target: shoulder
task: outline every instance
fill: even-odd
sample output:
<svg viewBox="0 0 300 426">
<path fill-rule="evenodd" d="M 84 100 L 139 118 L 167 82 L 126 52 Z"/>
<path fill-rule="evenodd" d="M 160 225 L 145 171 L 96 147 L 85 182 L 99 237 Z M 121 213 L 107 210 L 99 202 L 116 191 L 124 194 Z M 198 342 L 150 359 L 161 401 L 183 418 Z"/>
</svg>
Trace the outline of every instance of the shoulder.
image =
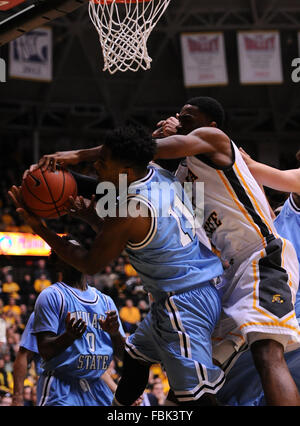
<svg viewBox="0 0 300 426">
<path fill-rule="evenodd" d="M 53 284 L 43 290 L 42 291 L 39 295 L 37 299 L 36 304 L 38 306 L 50 304 L 51 305 L 55 304 L 53 305 L 61 304 L 61 301 L 63 297 L 62 291 L 60 290 L 56 284 Z"/>
</svg>

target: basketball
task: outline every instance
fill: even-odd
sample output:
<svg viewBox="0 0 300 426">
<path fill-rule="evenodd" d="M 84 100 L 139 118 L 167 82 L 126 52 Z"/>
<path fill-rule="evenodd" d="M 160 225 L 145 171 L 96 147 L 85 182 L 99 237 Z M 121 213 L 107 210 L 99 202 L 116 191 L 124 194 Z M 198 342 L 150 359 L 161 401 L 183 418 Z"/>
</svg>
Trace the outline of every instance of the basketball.
<svg viewBox="0 0 300 426">
<path fill-rule="evenodd" d="M 69 197 L 71 196 L 75 198 L 77 195 L 77 185 L 75 180 L 71 173 L 65 170 L 58 170 L 52 171 L 48 170 L 44 171 L 38 169 L 29 173 L 22 183 L 21 190 L 21 195 L 26 208 L 39 217 L 51 219 L 57 218 L 66 214 L 64 210 L 68 203 Z"/>
</svg>

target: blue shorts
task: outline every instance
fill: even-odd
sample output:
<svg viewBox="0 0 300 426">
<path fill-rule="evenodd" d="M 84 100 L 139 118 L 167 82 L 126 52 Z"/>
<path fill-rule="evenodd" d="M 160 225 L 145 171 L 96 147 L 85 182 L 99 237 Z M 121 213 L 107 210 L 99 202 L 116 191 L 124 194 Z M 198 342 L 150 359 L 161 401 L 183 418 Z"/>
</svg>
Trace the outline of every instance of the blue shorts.
<svg viewBox="0 0 300 426">
<path fill-rule="evenodd" d="M 160 363 L 166 371 L 170 386 L 178 400 L 182 402 L 199 399 L 205 393 L 215 394 L 221 387 L 225 380 L 223 371 L 212 363 L 212 354 L 211 335 L 219 318 L 221 307 L 220 299 L 216 289 L 212 284 L 207 283 L 200 287 L 180 294 L 170 295 L 161 301 L 152 303 L 150 312 L 140 324 L 134 334 L 128 337 L 126 344 L 126 350 L 133 358 L 151 363 Z"/>
<path fill-rule="evenodd" d="M 57 377 L 50 372 L 48 373 L 43 372 L 38 381 L 37 392 L 37 405 L 42 406 L 110 406 L 113 398 L 113 394 L 105 382 L 99 378 L 98 380 L 88 381 L 86 379 L 68 378 Z"/>
</svg>

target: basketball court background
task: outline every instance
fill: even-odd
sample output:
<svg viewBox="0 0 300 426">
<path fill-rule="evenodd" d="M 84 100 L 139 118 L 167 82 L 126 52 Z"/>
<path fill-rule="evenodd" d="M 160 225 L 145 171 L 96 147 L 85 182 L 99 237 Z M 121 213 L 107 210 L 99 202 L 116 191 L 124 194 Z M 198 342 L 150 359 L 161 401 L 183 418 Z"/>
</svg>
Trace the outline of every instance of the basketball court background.
<svg viewBox="0 0 300 426">
<path fill-rule="evenodd" d="M 148 42 L 149 51 L 153 60 L 151 70 L 145 71 L 110 74 L 101 70 L 103 61 L 97 33 L 89 19 L 87 0 L 28 0 L 9 10 L 0 10 L 0 56 L 9 64 L 8 57 L 9 45 L 6 41 L 18 34 L 18 28 L 26 29 L 43 24 L 52 29 L 53 71 L 51 82 L 16 79 L 7 77 L 7 83 L 0 83 L 0 135 L 2 148 L 10 143 L 17 143 L 32 150 L 32 159 L 46 152 L 80 146 L 91 146 L 100 139 L 103 132 L 119 124 L 130 123 L 139 123 L 153 129 L 157 121 L 177 112 L 186 99 L 193 96 L 202 95 L 214 96 L 222 102 L 227 112 L 227 126 L 233 139 L 260 160 L 279 166 L 293 167 L 291 158 L 299 148 L 300 124 L 300 85 L 293 82 L 291 78 L 293 59 L 300 56 L 297 37 L 300 26 L 300 4 L 298 0 L 212 0 L 208 2 L 201 0 L 172 0 L 164 15 L 153 30 Z M 180 37 L 183 32 L 223 32 L 229 85 L 224 86 L 188 88 L 184 86 Z M 239 30 L 278 30 L 280 34 L 284 83 L 277 85 L 241 85 L 239 80 L 237 34 Z M 2 0 L 2 9 L 6 2 Z M 13 0 L 16 4 L 21 0 Z"/>
</svg>

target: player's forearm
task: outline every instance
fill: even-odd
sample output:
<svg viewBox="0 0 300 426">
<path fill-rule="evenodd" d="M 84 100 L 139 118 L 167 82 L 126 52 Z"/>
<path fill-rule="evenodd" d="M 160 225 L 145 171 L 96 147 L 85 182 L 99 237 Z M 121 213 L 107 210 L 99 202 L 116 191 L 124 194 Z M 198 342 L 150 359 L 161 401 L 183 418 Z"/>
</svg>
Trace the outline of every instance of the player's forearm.
<svg viewBox="0 0 300 426">
<path fill-rule="evenodd" d="M 60 335 L 51 337 L 47 336 L 42 339 L 38 338 L 38 346 L 39 352 L 43 359 L 47 361 L 60 354 L 66 350 L 70 346 L 73 344 L 75 339 L 66 332 Z"/>
<path fill-rule="evenodd" d="M 286 192 L 300 192 L 300 169 L 286 170 L 280 170 L 258 162 L 252 160 L 247 164 L 251 173 L 259 184 L 266 186 L 279 191 Z"/>
<path fill-rule="evenodd" d="M 102 374 L 101 379 L 102 380 L 104 381 L 114 394 L 117 388 L 117 384 L 116 384 L 111 376 L 107 370 L 106 372 Z"/>
<path fill-rule="evenodd" d="M 191 154 L 189 154 L 185 145 L 185 136 L 174 135 L 174 136 L 167 137 L 163 139 L 156 139 L 157 146 L 155 155 L 153 160 L 160 159 L 175 159 L 184 157 Z"/>
<path fill-rule="evenodd" d="M 78 154 L 79 162 L 93 162 L 97 160 L 101 151 L 103 145 L 99 145 L 99 146 L 93 148 L 87 149 L 78 150 Z"/>
<path fill-rule="evenodd" d="M 113 347 L 114 355 L 120 360 L 124 359 L 123 358 L 124 351 L 125 347 L 125 338 L 120 334 L 122 333 L 118 332 L 114 334 L 110 334 L 111 339 Z"/>
<path fill-rule="evenodd" d="M 90 256 L 88 256 L 88 251 L 84 248 L 80 246 L 75 246 L 67 241 L 58 236 L 55 232 L 42 225 L 33 230 L 57 253 L 57 254 L 64 262 L 72 266 L 84 274 L 89 274 L 91 275 L 96 272 L 90 270 L 96 266 L 92 264 Z"/>
<path fill-rule="evenodd" d="M 14 382 L 13 395 L 13 401 L 12 405 L 16 406 L 23 405 L 23 399 L 24 381 L 27 375 L 27 359 L 26 355 L 21 354 L 18 354 L 14 363 L 13 370 L 13 378 Z"/>
</svg>

